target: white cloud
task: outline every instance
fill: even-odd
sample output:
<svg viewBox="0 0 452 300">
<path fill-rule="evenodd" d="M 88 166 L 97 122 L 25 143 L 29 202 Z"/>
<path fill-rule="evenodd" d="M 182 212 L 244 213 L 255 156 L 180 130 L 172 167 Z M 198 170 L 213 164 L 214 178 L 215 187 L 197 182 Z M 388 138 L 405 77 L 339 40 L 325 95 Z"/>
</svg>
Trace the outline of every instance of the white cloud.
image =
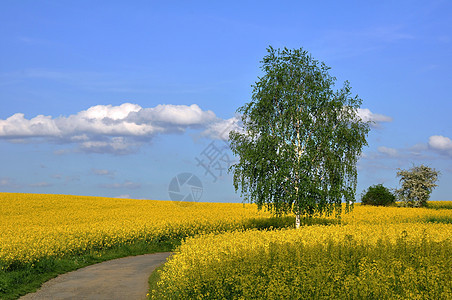
<svg viewBox="0 0 452 300">
<path fill-rule="evenodd" d="M 47 182 L 39 182 L 35 183 L 29 184 L 30 187 L 47 187 L 51 186 L 51 184 Z"/>
<path fill-rule="evenodd" d="M 359 108 L 358 107 L 357 112 L 362 121 L 366 122 L 371 121 L 369 122 L 374 122 L 373 126 L 377 126 L 377 127 L 381 124 L 379 123 L 388 122 L 392 122 L 393 119 L 391 117 L 380 114 L 372 113 L 369 109 L 365 108 L 363 109 Z"/>
<path fill-rule="evenodd" d="M 436 159 L 439 157 L 433 153 L 444 155 L 447 159 L 452 157 L 452 140 L 448 137 L 438 135 L 430 136 L 430 137 L 427 143 L 419 143 L 407 148 L 393 148 L 382 146 L 378 147 L 377 150 L 362 154 L 361 158 L 368 161 L 384 159 L 396 157 L 398 163 L 405 161 L 405 162 L 422 161 Z M 384 153 L 384 156 L 380 155 Z"/>
<path fill-rule="evenodd" d="M 0 120 L 0 138 L 6 139 L 11 142 L 19 140 L 23 142 L 37 141 L 55 141 L 59 143 L 70 143 L 77 144 L 80 150 L 86 152 L 123 154 L 131 152 L 142 144 L 150 141 L 156 134 L 182 133 L 191 128 L 201 130 L 203 136 L 207 136 L 211 138 L 221 138 L 219 129 L 231 122 L 217 117 L 213 111 L 203 110 L 197 105 L 179 105 L 163 104 L 148 108 L 144 108 L 136 104 L 125 103 L 118 106 L 106 105 L 96 105 L 72 115 L 57 117 L 39 115 L 30 119 L 26 119 L 23 113 L 17 113 L 4 120 Z M 64 150 L 61 154 L 68 151 Z"/>
<path fill-rule="evenodd" d="M 133 181 L 126 181 L 123 183 L 104 184 L 100 185 L 100 187 L 111 189 L 119 189 L 123 188 L 130 189 L 136 189 L 141 187 L 141 184 L 132 182 Z"/>
<path fill-rule="evenodd" d="M 130 114 L 128 119 L 138 124 L 147 123 L 151 122 L 161 126 L 167 125 L 178 126 L 197 126 L 209 123 L 217 120 L 217 118 L 212 111 L 203 111 L 198 105 L 194 104 L 189 106 L 183 105 L 174 105 L 168 104 L 166 105 L 159 105 L 153 108 L 145 108 Z"/>
<path fill-rule="evenodd" d="M 133 147 L 137 145 L 137 143 L 132 141 L 128 141 L 125 137 L 113 137 L 111 138 L 107 138 L 103 141 L 93 140 L 82 142 L 79 146 L 81 150 L 86 152 L 101 153 L 126 154 L 131 152 Z"/>
<path fill-rule="evenodd" d="M 85 111 L 79 112 L 81 113 L 77 114 L 86 119 L 101 119 L 108 118 L 114 120 L 119 120 L 124 119 L 132 112 L 136 112 L 142 109 L 139 105 L 135 104 L 128 103 L 124 103 L 119 106 L 105 105 L 100 105 L 94 106 Z"/>
<path fill-rule="evenodd" d="M 116 198 L 129 199 L 132 197 L 128 194 L 124 194 L 120 195 L 115 197 Z"/>
<path fill-rule="evenodd" d="M 91 168 L 92 173 L 96 175 L 103 176 L 105 176 L 114 177 L 115 173 L 116 172 L 105 169 L 97 169 L 93 168 L 92 170 Z"/>
<path fill-rule="evenodd" d="M 8 177 L 0 177 L 0 187 L 6 187 L 15 188 L 19 187 L 15 182 L 14 180 Z"/>
<path fill-rule="evenodd" d="M 398 151 L 396 149 L 383 146 L 379 146 L 377 150 L 381 153 L 389 156 L 394 157 L 398 155 Z"/>
<path fill-rule="evenodd" d="M 20 113 L 17 113 L 5 120 L 0 120 L 0 137 L 9 137 L 13 138 L 18 137 L 29 137 L 36 136 L 34 137 L 53 136 L 59 136 L 61 133 L 59 129 L 56 125 L 54 120 L 49 116 L 39 115 L 29 120 L 24 118 L 24 114 Z"/>
<path fill-rule="evenodd" d="M 213 123 L 201 133 L 201 136 L 216 139 L 227 141 L 229 138 L 229 133 L 234 130 L 239 131 L 242 129 L 241 124 L 241 119 L 239 115 L 237 115 L 229 119 L 221 120 Z"/>
<path fill-rule="evenodd" d="M 452 150 L 452 141 L 450 138 L 442 136 L 434 135 L 436 136 L 431 136 L 429 139 L 429 146 L 433 148 L 433 149 L 442 150 Z"/>
<path fill-rule="evenodd" d="M 59 149 L 52 152 L 56 155 L 63 155 L 71 152 L 71 150 L 67 149 Z"/>
<path fill-rule="evenodd" d="M 125 103 L 119 106 L 105 105 L 99 105 L 91 107 L 74 115 L 67 117 L 60 117 L 55 119 L 56 126 L 61 129 L 62 133 L 74 141 L 88 141 L 92 135 L 123 136 L 147 136 L 155 133 L 155 128 L 150 124 L 137 124 L 127 119 L 130 113 L 136 112 L 143 109 L 138 105 L 129 103 Z"/>
<path fill-rule="evenodd" d="M 452 156 L 452 141 L 450 138 L 438 135 L 434 135 L 429 138 L 428 146 L 433 150 L 446 155 Z"/>
<path fill-rule="evenodd" d="M 411 155 L 418 156 L 422 155 L 423 152 L 427 150 L 428 150 L 428 146 L 424 143 L 417 143 L 408 149 L 408 150 Z"/>
</svg>

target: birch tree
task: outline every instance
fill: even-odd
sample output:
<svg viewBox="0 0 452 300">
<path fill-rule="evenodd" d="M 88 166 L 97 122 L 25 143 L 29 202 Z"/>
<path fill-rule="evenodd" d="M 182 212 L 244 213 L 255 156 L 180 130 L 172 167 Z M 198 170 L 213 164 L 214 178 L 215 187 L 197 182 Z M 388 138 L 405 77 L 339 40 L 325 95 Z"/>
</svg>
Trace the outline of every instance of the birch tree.
<svg viewBox="0 0 452 300">
<path fill-rule="evenodd" d="M 346 81 L 341 89 L 333 90 L 336 79 L 328 74 L 329 67 L 312 58 L 308 52 L 302 49 L 275 49 L 269 46 L 268 53 L 261 62 L 263 74 L 253 86 L 252 100 L 237 110 L 242 117 L 243 131 L 231 131 L 230 136 L 231 149 L 239 161 L 230 168 L 233 173 L 233 182 L 236 192 L 240 190 L 244 199 L 257 204 L 259 208 L 266 207 L 276 215 L 296 213 L 296 227 L 300 227 L 300 216 L 306 216 L 340 214 L 343 200 L 346 204 L 346 210 L 355 200 L 357 173 L 356 164 L 366 140 L 370 127 L 358 117 L 357 110 L 363 101 L 357 96 L 352 96 L 350 84 Z"/>
</svg>

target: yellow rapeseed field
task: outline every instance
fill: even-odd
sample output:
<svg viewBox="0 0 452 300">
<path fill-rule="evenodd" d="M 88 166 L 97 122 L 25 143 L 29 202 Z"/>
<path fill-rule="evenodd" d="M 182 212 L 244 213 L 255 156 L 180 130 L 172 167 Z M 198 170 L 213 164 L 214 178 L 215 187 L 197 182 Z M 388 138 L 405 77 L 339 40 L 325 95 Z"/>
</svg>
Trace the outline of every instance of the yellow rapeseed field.
<svg viewBox="0 0 452 300">
<path fill-rule="evenodd" d="M 149 293 L 152 299 L 361 299 L 452 299 L 452 209 L 430 209 L 362 206 L 357 204 L 353 212 L 342 216 L 342 224 L 323 226 L 305 226 L 300 229 L 288 229 L 269 231 L 252 230 L 229 232 L 219 235 L 210 234 L 187 239 L 176 251 L 161 273 L 157 288 Z M 444 201 L 441 206 L 448 206 Z"/>
<path fill-rule="evenodd" d="M 351 213 L 342 215 L 339 222 L 330 216 L 304 221 L 308 224 L 332 224 L 305 226 L 298 230 L 292 228 L 259 231 L 251 228 L 271 224 L 270 213 L 257 210 L 255 205 L 216 203 L 180 203 L 169 201 L 139 200 L 57 195 L 0 193 L 0 268 L 7 271 L 11 265 L 33 263 L 43 258 L 76 255 L 140 241 L 160 241 L 187 238 L 164 267 L 157 289 L 151 292 L 152 299 L 332 299 L 452 299 L 452 211 L 450 202 L 430 202 L 428 208 L 377 207 L 356 205 Z"/>
<path fill-rule="evenodd" d="M 262 231 L 250 230 L 242 232 L 230 232 L 219 235 L 207 235 L 189 239 L 183 243 L 165 266 L 156 290 L 152 291 L 151 297 L 155 299 L 367 299 L 452 299 L 452 224 L 443 224 L 403 223 L 390 226 L 362 224 L 353 225 L 307 226 L 300 229 L 287 229 L 271 231 Z"/>
<path fill-rule="evenodd" d="M 156 241 L 182 237 L 202 233 L 219 232 L 247 227 L 247 219 L 267 217 L 266 213 L 257 211 L 256 207 L 252 205 L 215 203 L 183 203 L 168 201 L 140 200 L 40 194 L 0 193 L 0 267 L 5 268 L 14 262 L 23 263 L 36 261 L 43 257 L 82 253 L 88 251 L 129 243 L 139 240 Z"/>
<path fill-rule="evenodd" d="M 452 217 L 452 209 L 440 209 L 418 208 L 394 207 L 383 207 L 367 206 L 356 204 L 352 213 L 347 214 L 343 214 L 341 218 L 342 224 L 381 224 L 385 225 L 397 223 L 413 223 L 424 222 L 431 218 Z M 446 201 L 437 201 L 442 203 L 446 203 Z M 430 204 L 436 202 L 428 202 Z"/>
</svg>

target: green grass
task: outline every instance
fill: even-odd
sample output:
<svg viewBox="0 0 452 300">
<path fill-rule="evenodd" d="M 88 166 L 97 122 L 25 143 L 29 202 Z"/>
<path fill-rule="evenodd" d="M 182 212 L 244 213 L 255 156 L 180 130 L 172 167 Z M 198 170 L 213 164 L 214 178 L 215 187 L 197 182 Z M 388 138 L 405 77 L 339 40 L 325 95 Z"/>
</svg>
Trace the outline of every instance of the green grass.
<svg viewBox="0 0 452 300">
<path fill-rule="evenodd" d="M 150 276 L 148 280 L 149 288 L 149 294 L 152 294 L 152 291 L 158 289 L 157 283 L 160 279 L 160 273 L 163 269 L 164 268 L 164 264 L 162 264 L 153 271 Z"/>
<path fill-rule="evenodd" d="M 8 270 L 0 270 L 0 299 L 5 300 L 16 299 L 28 293 L 34 292 L 45 282 L 59 275 L 93 264 L 113 259 L 124 257 L 151 253 L 172 251 L 176 246 L 180 244 L 180 240 L 171 240 L 155 243 L 149 243 L 142 241 L 129 245 L 123 245 L 100 251 L 95 251 L 81 255 L 55 258 L 54 257 L 43 259 L 33 264 L 12 265 Z"/>
<path fill-rule="evenodd" d="M 254 218 L 249 220 L 248 223 L 245 227 L 250 229 L 252 228 L 260 230 L 276 229 L 281 228 L 290 228 L 295 227 L 295 216 L 284 216 L 280 217 L 260 218 Z M 335 219 L 331 219 L 316 217 L 302 217 L 300 221 L 300 226 L 321 225 L 330 225 L 339 224 L 341 220 Z"/>
<path fill-rule="evenodd" d="M 452 217 L 446 216 L 429 216 L 425 218 L 425 221 L 429 223 L 439 223 L 448 224 L 452 224 Z"/>
</svg>

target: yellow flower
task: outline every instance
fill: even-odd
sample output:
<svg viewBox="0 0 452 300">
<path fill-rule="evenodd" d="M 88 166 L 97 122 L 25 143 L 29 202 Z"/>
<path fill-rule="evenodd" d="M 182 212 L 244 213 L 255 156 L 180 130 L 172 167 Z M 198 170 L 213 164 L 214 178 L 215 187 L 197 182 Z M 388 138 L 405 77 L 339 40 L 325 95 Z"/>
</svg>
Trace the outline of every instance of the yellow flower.
<svg viewBox="0 0 452 300">
<path fill-rule="evenodd" d="M 87 252 L 124 244 L 129 244 L 139 240 L 151 241 L 172 238 L 182 238 L 183 236 L 237 229 L 247 226 L 249 220 L 255 218 L 267 218 L 270 214 L 263 212 L 258 212 L 256 206 L 236 203 L 195 203 L 187 207 L 180 206 L 171 201 L 138 200 L 60 195 L 0 193 L 0 264 L 5 267 L 14 262 L 32 262 L 42 257 L 57 256 Z"/>
</svg>

